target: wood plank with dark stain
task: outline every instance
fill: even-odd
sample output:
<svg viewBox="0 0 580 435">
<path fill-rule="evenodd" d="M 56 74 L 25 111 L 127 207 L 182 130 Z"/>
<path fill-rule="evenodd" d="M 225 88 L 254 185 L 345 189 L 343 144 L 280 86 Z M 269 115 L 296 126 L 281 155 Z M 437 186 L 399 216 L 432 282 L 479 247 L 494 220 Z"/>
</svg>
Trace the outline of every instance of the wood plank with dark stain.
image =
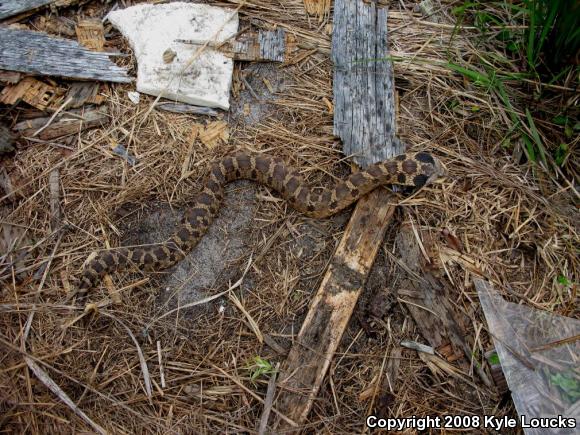
<svg viewBox="0 0 580 435">
<path fill-rule="evenodd" d="M 279 379 L 278 388 L 282 390 L 276 406 L 281 413 L 299 424 L 305 421 L 355 306 L 382 241 L 388 224 L 392 217 L 395 207 L 383 199 L 390 195 L 383 189 L 377 189 L 359 201 L 356 208 L 311 305 L 308 313 L 290 351 Z M 278 430 L 288 430 L 292 429 L 285 421 L 280 420 Z"/>
<path fill-rule="evenodd" d="M 281 371 L 278 384 L 280 392 L 276 406 L 279 411 L 300 426 L 305 422 L 353 311 L 378 251 L 395 208 L 394 202 L 386 190 L 380 188 L 358 201 L 348 226 L 319 287 L 298 335 Z M 388 57 L 386 11 L 359 0 L 336 0 L 334 7 L 332 58 L 335 64 L 334 81 L 334 131 L 343 141 L 343 151 L 348 155 L 354 154 L 353 160 L 363 167 L 403 152 L 403 145 L 395 136 L 395 117 L 392 72 Z M 279 419 L 274 423 L 275 432 L 296 431 L 286 421 Z"/>
</svg>

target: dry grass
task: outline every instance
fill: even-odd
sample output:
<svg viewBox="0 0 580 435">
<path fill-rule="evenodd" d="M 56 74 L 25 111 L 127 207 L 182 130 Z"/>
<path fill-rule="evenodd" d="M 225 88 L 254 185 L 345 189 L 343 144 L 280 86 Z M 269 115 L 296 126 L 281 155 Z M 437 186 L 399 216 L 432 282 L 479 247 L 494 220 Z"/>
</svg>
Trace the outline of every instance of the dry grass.
<svg viewBox="0 0 580 435">
<path fill-rule="evenodd" d="M 158 302 L 159 285 L 140 276 L 113 276 L 115 297 L 105 289 L 95 290 L 89 298 L 95 304 L 86 311 L 67 302 L 67 293 L 86 256 L 94 250 L 123 243 L 121 208 L 138 212 L 157 202 L 181 209 L 199 186 L 210 161 L 237 147 L 268 151 L 301 168 L 310 182 L 324 183 L 350 170 L 332 133 L 330 39 L 323 22 L 305 15 L 301 0 L 282 1 L 250 0 L 241 9 L 242 17 L 279 25 L 296 35 L 300 48 L 294 60 L 277 71 L 283 84 L 251 123 L 242 115 L 228 115 L 229 144 L 210 148 L 198 141 L 191 143 L 193 123 L 205 123 L 205 118 L 148 110 L 153 99 L 143 97 L 137 107 L 125 96 L 129 86 L 113 86 L 106 96 L 111 115 L 110 126 L 70 137 L 65 147 L 35 143 L 21 147 L 9 165 L 26 178 L 22 198 L 4 199 L 0 221 L 22 229 L 23 246 L 33 247 L 27 257 L 11 264 L 14 255 L 2 256 L 0 316 L 0 427 L 7 432 L 66 433 L 91 429 L 122 433 L 178 433 L 256 432 L 264 406 L 268 376 L 250 380 L 255 355 L 274 363 L 284 361 L 284 355 L 258 342 L 257 333 L 288 348 L 350 214 L 315 222 L 298 215 L 264 188 L 257 190 L 258 203 L 244 256 L 234 264 L 238 278 L 251 258 L 251 266 L 235 294 L 238 302 L 223 298 L 201 310 L 192 307 L 162 318 L 169 309 Z M 439 22 L 413 15 L 411 2 L 400 2 L 390 12 L 389 25 L 393 55 L 403 59 L 394 65 L 399 95 L 398 134 L 415 149 L 428 149 L 443 159 L 450 172 L 449 179 L 399 203 L 398 221 L 408 220 L 435 240 L 443 279 L 453 289 L 452 300 L 469 321 L 468 334 L 475 339 L 474 354 L 480 356 L 492 346 L 471 279 L 478 274 L 487 278 L 511 301 L 577 318 L 576 298 L 578 224 L 572 189 L 564 182 L 515 162 L 500 146 L 509 119 L 497 98 L 439 65 L 451 50 L 466 59 L 476 51 L 471 42 L 476 31 L 468 28 L 451 38 L 454 28 L 446 6 L 439 12 Z M 513 408 L 471 373 L 456 375 L 398 345 L 401 339 L 422 340 L 402 303 L 396 301 L 372 338 L 353 317 L 309 418 L 309 427 L 315 432 L 348 433 L 364 431 L 364 417 L 375 409 L 389 416 L 451 414 L 513 414 Z M 390 230 L 367 291 L 383 290 L 395 282 L 398 270 L 391 254 L 397 227 Z M 111 151 L 111 144 L 121 143 L 138 161 L 134 167 Z M 49 174 L 59 182 L 56 190 L 63 218 L 55 221 Z M 247 82 L 260 93 L 263 71 L 257 69 Z M 390 385 L 366 394 L 392 370 L 396 376 Z M 445 230 L 461 241 L 462 252 L 442 234 Z M 61 393 L 65 393 L 86 417 L 70 409 Z M 207 290 L 208 296 L 228 288 L 227 281 Z M 42 380 L 42 372 L 58 386 L 50 391 Z M 183 162 L 190 158 L 189 177 L 182 180 Z M 248 90 L 239 91 L 250 105 L 255 104 Z M 557 277 L 565 276 L 572 285 L 562 285 Z"/>
</svg>

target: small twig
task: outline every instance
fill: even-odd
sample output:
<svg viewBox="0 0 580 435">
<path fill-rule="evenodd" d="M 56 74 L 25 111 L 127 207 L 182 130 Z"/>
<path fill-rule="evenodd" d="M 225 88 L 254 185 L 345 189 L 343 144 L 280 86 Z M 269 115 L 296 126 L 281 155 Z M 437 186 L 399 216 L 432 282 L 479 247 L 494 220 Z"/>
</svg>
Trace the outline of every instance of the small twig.
<svg viewBox="0 0 580 435">
<path fill-rule="evenodd" d="M 96 423 L 83 412 L 71 399 L 52 379 L 46 372 L 29 357 L 25 356 L 25 361 L 30 369 L 40 381 L 76 414 L 80 417 L 96 431 L 100 434 L 106 435 L 108 432 L 102 427 Z"/>
<path fill-rule="evenodd" d="M 133 334 L 129 327 L 124 324 L 121 320 L 109 313 L 102 311 L 100 314 L 110 318 L 119 323 L 127 332 L 130 337 L 134 343 L 136 347 L 144 380 L 147 397 L 151 400 L 152 394 L 151 380 L 146 361 L 140 346 L 136 338 Z"/>
<path fill-rule="evenodd" d="M 46 124 L 33 133 L 32 137 L 35 137 L 48 127 L 62 110 L 72 101 L 72 97 L 69 97 L 53 114 L 49 119 Z"/>
<path fill-rule="evenodd" d="M 266 433 L 267 425 L 270 413 L 271 413 L 276 384 L 276 380 L 279 369 L 280 363 L 278 362 L 275 367 L 271 374 L 268 384 L 266 396 L 264 402 L 264 406 L 259 426 L 258 434 L 263 435 Z"/>
<path fill-rule="evenodd" d="M 153 324 L 177 311 L 206 303 L 221 297 L 231 291 L 240 286 L 244 278 L 252 263 L 252 257 L 250 256 L 248 263 L 240 279 L 226 290 L 216 294 L 194 302 L 181 306 L 169 311 L 157 318 L 152 320 L 146 327 L 148 330 Z"/>
<path fill-rule="evenodd" d="M 161 387 L 164 388 L 166 387 L 164 372 L 162 361 L 162 357 L 160 341 L 158 340 L 157 339 L 156 346 L 157 344 L 157 348 L 159 367 L 160 377 Z"/>
</svg>

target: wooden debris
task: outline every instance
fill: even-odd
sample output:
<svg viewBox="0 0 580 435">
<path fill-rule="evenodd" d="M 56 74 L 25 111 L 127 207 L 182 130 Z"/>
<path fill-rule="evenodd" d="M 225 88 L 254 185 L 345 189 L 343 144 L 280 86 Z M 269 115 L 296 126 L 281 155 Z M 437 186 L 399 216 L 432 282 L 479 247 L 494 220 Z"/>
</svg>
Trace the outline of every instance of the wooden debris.
<svg viewBox="0 0 580 435">
<path fill-rule="evenodd" d="M 160 102 L 155 105 L 155 108 L 166 111 L 176 113 L 184 113 L 197 114 L 209 116 L 216 116 L 220 113 L 216 110 L 208 107 L 197 106 L 184 103 L 170 102 Z"/>
<path fill-rule="evenodd" d="M 328 268 L 299 333 L 283 367 L 279 383 L 281 391 L 277 406 L 280 412 L 299 424 L 305 421 L 353 311 L 383 239 L 388 224 L 394 212 L 393 201 L 385 189 L 375 189 L 371 194 L 359 200 L 341 241 Z M 388 129 L 382 130 L 382 135 L 372 137 L 363 129 L 339 129 L 342 133 L 349 131 L 348 139 L 343 138 L 343 152 L 359 156 L 354 160 L 363 167 L 399 153 L 403 145 L 394 137 L 394 103 L 391 73 L 377 75 L 377 65 L 363 65 L 361 75 L 355 80 L 352 70 L 345 74 L 344 66 L 368 57 L 371 51 L 388 55 L 386 42 L 387 28 L 386 11 L 377 12 L 375 5 L 366 5 L 360 0 L 336 0 L 334 12 L 334 24 L 348 25 L 349 37 L 342 30 L 333 36 L 333 59 L 336 67 L 334 75 L 335 85 L 336 105 L 334 115 L 335 128 L 343 123 L 350 126 L 363 121 L 362 114 L 366 125 L 377 129 L 385 120 L 385 113 L 389 114 L 391 121 Z M 291 429 L 286 421 L 278 420 L 278 431 Z M 368 51 L 361 51 L 357 44 L 363 39 Z M 380 66 L 390 71 L 390 65 L 386 59 Z M 336 88 L 336 80 L 341 82 L 345 89 Z M 370 143 L 380 137 L 382 141 Z"/>
<path fill-rule="evenodd" d="M 56 2 L 59 0 L 3 0 L 0 4 L 0 20 L 17 15 L 27 13 L 31 13 L 43 7 Z"/>
<path fill-rule="evenodd" d="M 279 28 L 273 31 L 258 30 L 258 32 L 248 31 L 243 33 L 231 42 L 227 42 L 220 46 L 219 50 L 228 56 L 236 60 L 247 61 L 271 61 L 284 62 L 288 55 L 296 49 L 296 41 L 293 35 L 285 33 L 284 29 Z"/>
<path fill-rule="evenodd" d="M 106 53 L 95 52 L 80 46 L 76 41 L 54 38 L 39 32 L 0 27 L 0 69 L 23 72 L 33 74 L 79 79 L 107 81 L 123 83 L 128 83 L 132 80 L 127 74 L 126 70 L 114 64 Z"/>
<path fill-rule="evenodd" d="M 98 95 L 99 87 L 100 87 L 98 83 L 90 82 L 73 82 L 71 85 L 65 98 L 65 100 L 71 100 L 67 107 L 76 108 L 83 106 L 85 104 L 95 104 L 99 105 L 103 103 L 105 99 L 103 95 Z"/>
<path fill-rule="evenodd" d="M 6 167 L 9 165 L 0 166 L 0 203 L 5 201 L 10 202 L 28 197 L 32 192 L 32 188 L 30 184 L 30 177 L 26 175 L 22 169 L 17 167 Z"/>
<path fill-rule="evenodd" d="M 137 159 L 132 155 L 129 152 L 122 144 L 113 144 L 111 147 L 113 153 L 118 156 L 123 158 L 130 166 L 135 166 L 136 162 L 137 164 Z"/>
<path fill-rule="evenodd" d="M 332 50 L 331 55 L 335 70 L 333 86 L 334 94 L 334 134 L 342 139 L 345 155 L 354 155 L 353 160 L 358 164 L 364 166 L 386 159 L 404 151 L 404 146 L 395 139 L 395 115 L 394 104 L 387 103 L 394 100 L 392 66 L 388 59 L 387 28 L 387 9 L 378 8 L 375 3 L 366 4 L 361 0 L 336 0 L 334 7 Z M 393 141 L 393 148 L 385 147 L 386 141 Z"/>
<path fill-rule="evenodd" d="M 53 16 L 47 17 L 42 15 L 35 17 L 34 26 L 35 30 L 44 32 L 53 36 L 75 38 L 76 36 L 76 22 L 72 19 L 61 16 Z"/>
<path fill-rule="evenodd" d="M 381 188 L 376 190 L 359 201 L 317 293 L 287 359 L 280 377 L 279 386 L 284 392 L 279 398 L 277 406 L 280 412 L 298 423 L 303 422 L 308 414 L 358 299 L 394 211 L 394 206 L 383 200 L 389 196 L 387 191 Z"/>
<path fill-rule="evenodd" d="M 80 21 L 75 28 L 78 41 L 83 46 L 94 51 L 103 51 L 105 42 L 104 33 L 104 27 L 102 21 L 95 19 L 86 19 Z"/>
<path fill-rule="evenodd" d="M 0 83 L 5 84 L 15 84 L 19 82 L 21 80 L 22 76 L 21 74 L 17 72 L 11 71 L 0 70 Z"/>
<path fill-rule="evenodd" d="M 508 392 L 508 387 L 504 372 L 503 372 L 497 351 L 494 349 L 485 353 L 485 357 L 489 364 L 492 378 L 497 389 L 499 394 L 503 394 Z"/>
<path fill-rule="evenodd" d="M 37 118 L 20 122 L 13 128 L 17 131 L 24 137 L 35 137 L 39 139 L 46 140 L 77 133 L 80 131 L 91 128 L 99 127 L 106 124 L 109 120 L 108 113 L 105 108 L 85 110 L 78 109 L 72 110 L 58 114 L 47 127 L 52 117 Z M 37 133 L 39 129 L 43 130 Z"/>
<path fill-rule="evenodd" d="M 199 138 L 206 146 L 210 148 L 214 148 L 217 144 L 221 142 L 226 143 L 229 139 L 229 133 L 228 126 L 227 122 L 223 121 L 216 121 L 208 123 L 205 127 L 199 128 Z"/>
<path fill-rule="evenodd" d="M 264 401 L 264 406 L 262 414 L 259 425 L 258 434 L 261 435 L 265 435 L 267 432 L 267 425 L 269 417 L 271 412 L 274 396 L 276 384 L 276 378 L 279 368 L 280 363 L 276 363 L 276 365 L 273 371 L 270 376 L 267 389 L 266 397 Z"/>
<path fill-rule="evenodd" d="M 60 227 L 62 218 L 62 213 L 60 203 L 60 172 L 58 168 L 51 171 L 49 175 L 49 182 L 51 217 L 51 229 L 54 231 Z"/>
<path fill-rule="evenodd" d="M 55 108 L 59 106 L 62 100 L 62 95 L 64 91 L 31 77 L 26 77 L 14 85 L 6 86 L 0 93 L 0 103 L 8 105 L 14 105 L 22 101 L 44 112 L 49 108 Z"/>
<path fill-rule="evenodd" d="M 10 152 L 14 150 L 14 136 L 8 127 L 0 123 L 0 155 L 4 153 Z"/>
<path fill-rule="evenodd" d="M 472 350 L 466 339 L 467 334 L 461 318 L 454 309 L 443 284 L 430 271 L 418 240 L 415 233 L 410 225 L 402 225 L 395 241 L 398 252 L 399 264 L 403 265 L 401 273 L 402 277 L 398 291 L 399 295 L 404 294 L 404 297 L 399 297 L 400 302 L 406 306 L 422 334 L 429 344 L 435 349 L 444 348 L 450 343 L 453 349 L 450 355 L 461 353 L 467 358 L 463 363 L 464 369 L 469 368 L 467 363 L 471 358 Z M 487 385 L 491 385 L 490 381 L 480 367 L 477 372 L 483 382 Z"/>
</svg>

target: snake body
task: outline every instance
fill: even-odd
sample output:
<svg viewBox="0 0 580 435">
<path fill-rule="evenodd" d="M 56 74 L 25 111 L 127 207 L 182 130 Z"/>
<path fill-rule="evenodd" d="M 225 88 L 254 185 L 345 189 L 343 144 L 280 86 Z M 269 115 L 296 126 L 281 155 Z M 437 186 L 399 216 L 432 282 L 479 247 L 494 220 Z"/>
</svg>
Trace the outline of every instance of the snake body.
<svg viewBox="0 0 580 435">
<path fill-rule="evenodd" d="M 351 174 L 347 179 L 337 182 L 334 186 L 319 193 L 309 187 L 296 170 L 286 165 L 282 159 L 265 154 L 241 152 L 226 157 L 212 164 L 209 175 L 201 192 L 194 198 L 192 207 L 186 212 L 182 222 L 173 235 L 163 243 L 148 247 L 127 248 L 123 247 L 98 253 L 92 260 L 86 261 L 78 286 L 78 293 L 82 295 L 89 289 L 97 285 L 105 274 L 135 268 L 146 271 L 160 270 L 165 269 L 179 262 L 196 245 L 206 232 L 219 211 L 224 195 L 224 188 L 227 183 L 240 179 L 249 179 L 265 185 L 278 192 L 295 209 L 310 217 L 319 218 L 327 217 L 345 208 L 379 186 L 386 184 L 394 184 L 417 187 L 423 186 L 445 174 L 444 166 L 429 153 L 423 152 L 401 154 L 394 158 L 373 165 L 361 171 Z"/>
</svg>

